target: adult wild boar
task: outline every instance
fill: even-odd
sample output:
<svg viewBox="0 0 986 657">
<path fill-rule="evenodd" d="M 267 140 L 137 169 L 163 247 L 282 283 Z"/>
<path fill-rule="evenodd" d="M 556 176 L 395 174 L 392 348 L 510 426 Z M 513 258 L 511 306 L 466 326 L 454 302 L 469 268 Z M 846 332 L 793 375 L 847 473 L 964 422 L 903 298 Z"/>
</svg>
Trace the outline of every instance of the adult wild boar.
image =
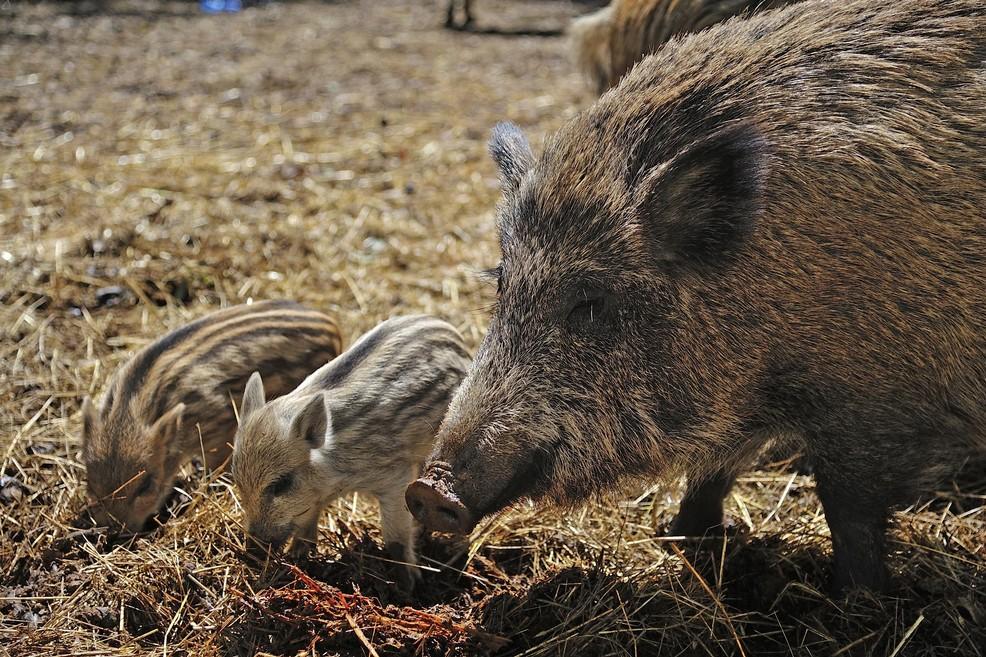
<svg viewBox="0 0 986 657">
<path fill-rule="evenodd" d="M 614 0 L 607 7 L 577 19 L 569 27 L 577 63 L 599 94 L 615 84 L 637 62 L 660 47 L 674 36 L 699 31 L 733 16 L 744 15 L 779 7 L 802 0 Z"/>
<path fill-rule="evenodd" d="M 835 585 L 880 587 L 885 583 L 884 536 L 890 510 L 941 476 L 968 447 L 986 444 L 986 5 L 978 0 L 811 1 L 744 20 L 733 20 L 677 42 L 640 63 L 621 83 L 562 129 L 536 159 L 517 127 L 499 125 L 489 146 L 503 177 L 497 300 L 486 338 L 442 425 L 426 474 L 406 491 L 410 510 L 430 528 L 466 532 L 480 519 L 523 497 L 573 504 L 623 481 L 685 472 L 691 480 L 671 533 L 700 534 L 721 523 L 722 501 L 737 473 L 769 438 L 799 440 L 811 463 L 834 545 Z"/>
</svg>

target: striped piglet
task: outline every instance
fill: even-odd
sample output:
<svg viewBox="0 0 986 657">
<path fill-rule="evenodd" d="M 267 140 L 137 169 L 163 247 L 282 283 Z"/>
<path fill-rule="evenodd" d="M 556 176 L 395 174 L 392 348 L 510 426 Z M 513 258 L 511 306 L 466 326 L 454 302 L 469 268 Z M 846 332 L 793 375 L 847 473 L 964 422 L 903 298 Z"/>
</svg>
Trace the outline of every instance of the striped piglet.
<svg viewBox="0 0 986 657">
<path fill-rule="evenodd" d="M 404 500 L 405 487 L 416 477 L 420 465 L 429 452 L 452 395 L 464 377 L 471 357 L 455 327 L 429 316 L 412 316 L 385 321 L 361 338 L 339 358 L 313 373 L 294 391 L 267 404 L 260 374 L 253 374 L 245 390 L 231 467 L 244 513 L 245 526 L 253 552 L 279 548 L 293 535 L 292 554 L 305 555 L 316 543 L 319 514 L 335 498 L 351 491 L 375 495 L 380 505 L 382 536 L 391 554 L 406 565 L 401 570 L 401 584 L 408 590 L 421 575 L 415 565 L 413 520 Z"/>
<path fill-rule="evenodd" d="M 92 516 L 99 524 L 126 531 L 140 531 L 169 495 L 178 469 L 196 456 L 212 469 L 221 466 L 229 456 L 237 424 L 231 400 L 240 396 L 252 371 L 259 370 L 265 377 L 272 396 L 288 392 L 321 364 L 335 357 L 341 350 L 341 337 L 335 322 L 325 315 L 290 301 L 270 301 L 221 309 L 174 331 L 143 348 L 112 376 L 98 413 L 87 396 L 82 403 L 82 459 L 86 467 Z"/>
</svg>

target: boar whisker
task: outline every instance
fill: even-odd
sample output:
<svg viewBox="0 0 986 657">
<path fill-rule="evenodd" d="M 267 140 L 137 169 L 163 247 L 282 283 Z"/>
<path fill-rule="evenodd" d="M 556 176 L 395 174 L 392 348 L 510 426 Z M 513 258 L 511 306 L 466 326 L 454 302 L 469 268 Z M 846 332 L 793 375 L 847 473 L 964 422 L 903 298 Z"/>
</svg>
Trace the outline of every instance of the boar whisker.
<svg viewBox="0 0 986 657">
<path fill-rule="evenodd" d="M 442 569 L 424 565 L 418 563 L 414 563 L 404 560 L 400 560 L 368 554 L 367 553 L 366 558 L 389 563 L 416 568 L 418 569 L 436 573 L 440 573 Z M 420 557 L 423 559 L 427 557 Z"/>
<path fill-rule="evenodd" d="M 489 585 L 493 585 L 490 581 L 484 577 L 466 571 L 455 567 L 447 563 L 439 561 L 425 555 L 421 555 L 421 559 L 438 565 L 437 573 L 447 569 L 460 575 L 483 583 Z M 426 566 L 418 566 L 424 568 Z"/>
</svg>

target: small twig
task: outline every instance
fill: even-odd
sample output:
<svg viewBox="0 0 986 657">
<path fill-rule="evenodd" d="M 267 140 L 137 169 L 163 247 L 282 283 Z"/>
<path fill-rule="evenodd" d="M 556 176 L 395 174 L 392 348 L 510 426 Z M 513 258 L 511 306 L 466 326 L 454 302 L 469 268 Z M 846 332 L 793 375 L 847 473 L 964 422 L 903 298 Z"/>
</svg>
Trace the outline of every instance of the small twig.
<svg viewBox="0 0 986 657">
<path fill-rule="evenodd" d="M 795 473 L 792 474 L 785 487 L 776 505 L 762 522 L 761 521 L 760 528 L 762 530 L 766 526 L 779 510 L 783 504 L 793 485 L 795 480 L 798 475 Z"/>
<path fill-rule="evenodd" d="M 909 641 L 911 637 L 917 629 L 920 624 L 924 621 L 924 616 L 922 612 L 912 625 L 908 629 L 889 657 L 896 657 L 898 654 Z"/>
<path fill-rule="evenodd" d="M 15 447 L 21 437 L 29 431 L 53 402 L 56 398 L 50 395 L 40 409 L 16 432 L 5 453 L 1 470 L 5 470 Z"/>
<path fill-rule="evenodd" d="M 188 601 L 190 592 L 186 592 L 186 593 L 177 611 L 171 620 L 168 627 L 165 632 L 163 643 L 163 654 L 166 656 L 168 652 L 168 640 L 170 635 L 182 614 Z"/>
<path fill-rule="evenodd" d="M 354 620 L 351 614 L 347 611 L 345 614 L 345 618 L 356 635 L 372 657 L 380 657 L 373 646 Z"/>
<path fill-rule="evenodd" d="M 881 630 L 875 630 L 855 640 L 833 653 L 831 657 L 835 657 L 848 651 L 872 638 L 881 632 Z"/>
<path fill-rule="evenodd" d="M 671 546 L 675 553 L 680 558 L 691 573 L 692 573 L 723 615 L 724 620 L 733 637 L 741 656 L 746 657 L 746 653 L 742 642 L 732 623 L 729 615 L 718 597 L 709 586 L 705 580 L 698 572 L 686 557 L 683 552 L 676 544 L 672 543 Z"/>
</svg>

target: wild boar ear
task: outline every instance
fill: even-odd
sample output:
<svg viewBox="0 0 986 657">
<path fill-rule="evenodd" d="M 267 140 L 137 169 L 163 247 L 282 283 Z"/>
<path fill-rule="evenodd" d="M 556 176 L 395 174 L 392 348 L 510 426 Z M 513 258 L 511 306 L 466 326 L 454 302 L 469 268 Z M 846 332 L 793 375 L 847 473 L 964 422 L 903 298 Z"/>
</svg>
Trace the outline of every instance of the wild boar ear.
<svg viewBox="0 0 986 657">
<path fill-rule="evenodd" d="M 489 152 L 499 169 L 505 190 L 512 192 L 517 190 L 523 177 L 531 167 L 534 159 L 533 153 L 527 138 L 519 127 L 509 122 L 500 122 L 493 128 L 488 146 Z"/>
<path fill-rule="evenodd" d="M 183 423 L 183 415 L 186 407 L 184 403 L 179 403 L 159 418 L 151 427 L 150 433 L 156 452 L 163 455 L 172 456 L 180 451 L 181 446 L 179 434 Z"/>
<path fill-rule="evenodd" d="M 259 372 L 255 370 L 250 377 L 247 383 L 239 410 L 239 422 L 242 425 L 247 417 L 261 408 L 265 405 L 265 396 L 262 379 Z"/>
<path fill-rule="evenodd" d="M 97 430 L 100 422 L 97 411 L 90 397 L 87 394 L 83 399 L 81 408 L 82 422 L 82 447 L 83 457 L 87 457 L 91 452 L 92 447 L 93 435 Z"/>
<path fill-rule="evenodd" d="M 292 440 L 304 440 L 310 449 L 317 449 L 323 446 L 330 427 L 330 412 L 328 408 L 326 397 L 324 393 L 317 393 L 295 417 L 292 422 L 289 435 Z"/>
<path fill-rule="evenodd" d="M 638 218 L 647 233 L 652 237 L 653 251 L 660 260 L 696 264 L 715 264 L 739 248 L 753 229 L 761 206 L 768 159 L 766 143 L 753 125 L 736 123 L 688 146 L 669 160 L 645 173 L 635 189 Z"/>
</svg>

